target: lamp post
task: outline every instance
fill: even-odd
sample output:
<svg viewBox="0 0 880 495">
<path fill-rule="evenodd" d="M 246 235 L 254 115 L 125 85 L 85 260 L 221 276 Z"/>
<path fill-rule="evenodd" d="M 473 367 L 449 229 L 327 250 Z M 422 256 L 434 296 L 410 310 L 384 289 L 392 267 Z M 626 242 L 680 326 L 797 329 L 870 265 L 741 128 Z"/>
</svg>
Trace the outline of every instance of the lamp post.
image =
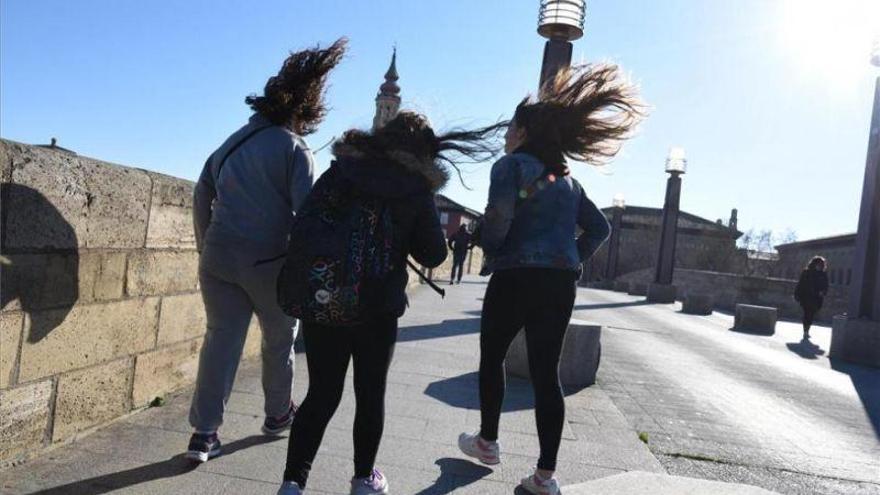
<svg viewBox="0 0 880 495">
<path fill-rule="evenodd" d="M 681 177 L 686 171 L 687 163 L 684 148 L 672 147 L 666 160 L 666 172 L 670 174 L 668 178 L 663 212 L 660 244 L 653 283 L 649 285 L 647 299 L 652 302 L 665 303 L 671 303 L 675 301 L 677 289 L 672 285 L 674 268 L 675 255 L 681 188 Z"/>
<path fill-rule="evenodd" d="M 612 203 L 613 208 L 611 236 L 609 243 L 607 261 L 605 271 L 605 280 L 610 281 L 615 279 L 617 275 L 621 225 L 623 213 L 625 208 L 625 199 L 623 194 L 619 193 L 614 196 Z"/>
<path fill-rule="evenodd" d="M 540 80 L 540 87 L 543 88 L 546 82 L 553 79 L 561 69 L 570 65 L 572 56 L 573 46 L 571 42 L 582 37 L 586 12 L 586 0 L 541 0 L 539 13 L 538 32 L 541 36 L 548 39 L 545 45 Z"/>
<path fill-rule="evenodd" d="M 880 368 L 880 75 L 875 81 L 875 90 L 866 166 L 863 185 L 856 245 L 853 261 L 853 282 L 850 286 L 848 313 L 834 317 L 830 357 Z M 874 46 L 871 63 L 880 69 L 880 39 Z"/>
</svg>

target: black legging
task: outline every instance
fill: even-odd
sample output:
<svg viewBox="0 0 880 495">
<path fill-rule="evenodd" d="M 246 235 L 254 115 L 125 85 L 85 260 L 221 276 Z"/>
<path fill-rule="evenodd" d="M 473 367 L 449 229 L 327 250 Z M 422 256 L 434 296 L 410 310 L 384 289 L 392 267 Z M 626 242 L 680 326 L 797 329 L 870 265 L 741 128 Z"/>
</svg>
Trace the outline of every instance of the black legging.
<svg viewBox="0 0 880 495">
<path fill-rule="evenodd" d="M 801 306 L 804 314 L 803 317 L 803 329 L 806 334 L 810 329 L 814 321 L 816 315 L 821 308 L 821 304 L 806 304 Z"/>
<path fill-rule="evenodd" d="M 284 480 L 293 481 L 304 487 L 327 425 L 334 414 L 341 399 L 349 360 L 353 358 L 356 411 L 353 430 L 355 477 L 368 477 L 373 469 L 384 427 L 384 404 L 387 375 L 396 341 L 398 321 L 396 317 L 381 317 L 359 327 L 332 327 L 311 323 L 304 323 L 303 330 L 309 374 L 309 387 L 306 397 L 294 418 L 291 430 Z"/>
<path fill-rule="evenodd" d="M 454 253 L 453 258 L 453 262 L 451 274 L 450 282 L 456 281 L 456 272 L 457 274 L 457 279 L 460 283 L 463 275 L 463 266 L 466 259 L 467 253 L 462 254 Z"/>
<path fill-rule="evenodd" d="M 485 295 L 482 314 L 480 347 L 481 351 L 480 369 L 481 437 L 490 441 L 497 441 L 499 421 L 505 389 L 504 361 L 508 348 L 520 329 L 525 328 L 530 374 L 536 399 L 535 412 L 540 448 L 539 469 L 554 470 L 564 422 L 565 406 L 558 375 L 558 366 L 564 338 L 576 296 L 575 273 L 568 270 L 536 268 L 520 268 L 500 271 L 492 276 Z"/>
</svg>

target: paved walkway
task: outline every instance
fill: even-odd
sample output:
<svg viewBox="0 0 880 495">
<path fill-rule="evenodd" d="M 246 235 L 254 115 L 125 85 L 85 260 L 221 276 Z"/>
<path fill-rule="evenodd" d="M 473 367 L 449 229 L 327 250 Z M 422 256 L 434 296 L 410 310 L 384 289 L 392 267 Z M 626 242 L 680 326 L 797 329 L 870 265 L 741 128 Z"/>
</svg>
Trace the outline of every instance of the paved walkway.
<svg viewBox="0 0 880 495">
<path fill-rule="evenodd" d="M 670 474 L 755 485 L 784 494 L 880 494 L 880 370 L 828 360 L 831 330 L 826 325 L 812 328 L 813 344 L 803 342 L 800 323 L 778 322 L 776 334 L 770 337 L 731 332 L 733 317 L 719 312 L 706 317 L 680 314 L 680 305 L 649 305 L 641 298 L 613 292 L 582 289 L 579 294 L 576 317 L 603 323 L 603 360 L 598 378 L 601 386 L 634 428 L 649 434 L 649 447 Z"/>
<path fill-rule="evenodd" d="M 480 300 L 486 286 L 473 279 L 451 288 L 445 302 L 428 290 L 417 290 L 407 316 L 402 321 L 402 330 L 389 380 L 386 431 L 377 462 L 388 476 L 395 495 L 511 494 L 522 476 L 531 471 L 538 448 L 533 416 L 533 398 L 528 382 L 510 380 L 501 425 L 504 463 L 493 470 L 465 461 L 455 447 L 458 433 L 478 428 L 477 362 Z M 224 455 L 192 470 L 181 457 L 190 433 L 186 418 L 189 390 L 168 399 L 166 406 L 139 413 L 33 462 L 0 473 L 0 491 L 11 494 L 30 493 L 77 495 L 110 493 L 177 494 L 233 493 L 240 494 L 273 494 L 282 473 L 287 441 L 260 436 L 262 400 L 258 369 L 249 363 L 240 370 L 221 435 L 224 442 Z M 602 389 L 593 387 L 567 397 L 568 417 L 560 454 L 559 477 L 566 485 L 634 470 L 663 473 L 663 468 Z M 313 470 L 308 493 L 347 493 L 348 479 L 352 471 L 350 429 L 355 405 L 349 382 L 343 402 L 329 428 Z M 298 354 L 296 400 L 302 399 L 307 381 L 304 356 Z"/>
</svg>

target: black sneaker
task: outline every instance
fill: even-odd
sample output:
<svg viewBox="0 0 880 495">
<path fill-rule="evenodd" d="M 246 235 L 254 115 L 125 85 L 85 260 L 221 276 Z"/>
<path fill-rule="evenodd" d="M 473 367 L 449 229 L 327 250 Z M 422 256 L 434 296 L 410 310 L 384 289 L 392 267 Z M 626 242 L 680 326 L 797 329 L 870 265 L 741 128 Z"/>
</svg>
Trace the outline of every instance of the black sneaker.
<svg viewBox="0 0 880 495">
<path fill-rule="evenodd" d="M 267 435 L 278 435 L 290 426 L 292 423 L 297 410 L 297 406 L 291 402 L 289 409 L 284 415 L 277 417 L 268 417 L 266 418 L 262 427 L 262 432 Z"/>
<path fill-rule="evenodd" d="M 209 434 L 204 434 L 194 433 L 191 438 L 185 457 L 193 462 L 202 463 L 220 455 L 221 451 L 221 443 L 217 433 Z"/>
</svg>

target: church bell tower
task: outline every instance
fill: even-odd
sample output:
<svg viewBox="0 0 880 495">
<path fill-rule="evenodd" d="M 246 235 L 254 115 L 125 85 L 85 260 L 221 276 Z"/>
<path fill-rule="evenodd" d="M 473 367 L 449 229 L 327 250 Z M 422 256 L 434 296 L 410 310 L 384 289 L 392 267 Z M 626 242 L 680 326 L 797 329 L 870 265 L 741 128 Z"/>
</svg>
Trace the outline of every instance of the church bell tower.
<svg viewBox="0 0 880 495">
<path fill-rule="evenodd" d="M 395 48 L 389 68 L 385 75 L 385 82 L 380 86 L 380 90 L 376 98 L 376 111 L 373 122 L 373 129 L 374 131 L 386 124 L 396 116 L 400 108 L 401 99 L 400 95 L 400 87 L 396 84 L 399 78 L 396 67 L 396 48 Z"/>
</svg>

